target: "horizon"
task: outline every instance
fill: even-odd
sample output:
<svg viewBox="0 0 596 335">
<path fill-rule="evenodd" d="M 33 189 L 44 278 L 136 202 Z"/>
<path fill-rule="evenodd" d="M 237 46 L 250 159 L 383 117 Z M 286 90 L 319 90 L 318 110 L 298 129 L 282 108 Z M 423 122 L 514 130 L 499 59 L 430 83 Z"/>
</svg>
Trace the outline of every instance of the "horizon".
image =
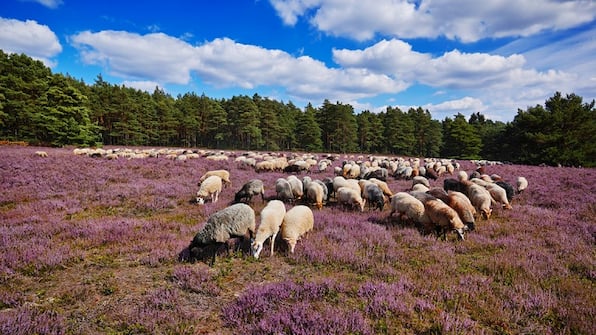
<svg viewBox="0 0 596 335">
<path fill-rule="evenodd" d="M 215 99 L 254 94 L 275 100 L 292 103 L 301 109 L 309 103 L 318 108 L 325 99 L 352 105 L 356 114 L 366 110 L 377 113 L 389 106 L 406 110 L 421 107 L 439 120 L 462 113 L 467 119 L 474 113 L 480 113 L 490 120 L 507 122 L 512 121 L 518 110 L 542 104 L 556 92 L 581 96 L 586 101 L 595 100 L 596 87 L 596 39 L 596 3 L 575 1 L 561 3 L 546 0 L 529 2 L 501 1 L 478 3 L 466 0 L 450 6 L 422 1 L 375 1 L 375 7 L 356 1 L 338 3 L 324 0 L 216 1 L 178 1 L 170 2 L 144 1 L 142 10 L 136 3 L 107 1 L 103 3 L 76 2 L 55 0 L 9 0 L 0 11 L 0 48 L 7 53 L 22 53 L 41 61 L 55 73 L 69 75 L 91 85 L 100 74 L 106 82 L 152 92 L 157 87 L 174 96 L 190 93 L 203 94 Z"/>
</svg>

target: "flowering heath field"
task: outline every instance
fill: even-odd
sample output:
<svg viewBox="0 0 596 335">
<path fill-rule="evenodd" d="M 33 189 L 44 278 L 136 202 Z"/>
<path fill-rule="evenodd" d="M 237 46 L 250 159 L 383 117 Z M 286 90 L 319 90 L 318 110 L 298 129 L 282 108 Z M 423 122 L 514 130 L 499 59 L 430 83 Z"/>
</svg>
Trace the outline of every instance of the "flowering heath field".
<svg viewBox="0 0 596 335">
<path fill-rule="evenodd" d="M 140 158 L 75 155 L 72 148 L 48 148 L 1 146 L 0 157 L 0 334 L 594 334 L 596 330 L 596 169 L 504 165 L 487 165 L 486 174 L 497 174 L 513 185 L 517 176 L 527 177 L 529 189 L 513 198 L 511 211 L 494 205 L 490 220 L 476 220 L 476 229 L 467 233 L 463 241 L 451 233 L 443 240 L 389 216 L 389 204 L 381 211 L 366 207 L 362 212 L 327 202 L 320 211 L 313 205 L 314 229 L 299 240 L 293 255 L 279 236 L 272 256 L 267 241 L 258 261 L 243 244 L 218 251 L 215 263 L 187 262 L 188 245 L 210 215 L 232 204 L 236 192 L 249 180 L 257 177 L 264 182 L 266 200 L 275 197 L 275 180 L 289 175 L 280 171 L 259 173 L 234 161 L 241 152 L 227 152 L 229 159 L 211 160 L 202 156 L 180 160 L 164 156 Z M 196 204 L 197 181 L 207 170 L 228 169 L 232 185 L 224 187 L 217 203 Z M 386 182 L 393 193 L 409 190 L 413 181 L 388 178 Z M 250 204 L 255 211 L 258 225 L 264 204 L 257 195 Z M 315 180 L 333 176 L 333 168 L 319 173 L 314 167 L 308 175 Z M 472 171 L 477 167 L 470 161 L 460 161 L 460 170 Z M 442 188 L 444 178 L 455 178 L 445 173 L 430 184 Z M 340 167 L 342 159 L 358 159 L 347 154 L 332 163 Z M 47 158 L 35 152 L 45 150 Z"/>
</svg>

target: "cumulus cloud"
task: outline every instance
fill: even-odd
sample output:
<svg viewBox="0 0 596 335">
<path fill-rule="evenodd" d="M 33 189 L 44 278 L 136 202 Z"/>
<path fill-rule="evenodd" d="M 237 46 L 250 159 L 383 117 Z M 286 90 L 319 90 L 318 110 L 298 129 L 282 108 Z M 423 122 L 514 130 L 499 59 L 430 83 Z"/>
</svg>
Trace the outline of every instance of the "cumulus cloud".
<svg viewBox="0 0 596 335">
<path fill-rule="evenodd" d="M 50 30 L 48 26 L 40 24 L 33 20 L 19 21 L 21 20 L 0 18 L 0 48 L 7 53 L 24 53 L 33 58 L 42 61 L 47 66 L 53 67 L 55 62 L 51 59 L 62 51 L 62 47 L 57 37 L 54 32 Z"/>
<path fill-rule="evenodd" d="M 488 109 L 481 100 L 477 98 L 467 96 L 460 99 L 446 101 L 436 104 L 427 104 L 423 106 L 422 105 L 423 109 L 427 109 L 432 112 L 434 119 L 443 119 L 446 117 L 452 118 L 454 115 L 461 114 L 468 118 L 471 114 L 479 112 L 483 113 Z"/>
<path fill-rule="evenodd" d="M 441 36 L 466 42 L 474 42 L 484 38 L 528 36 L 546 30 L 557 30 L 570 28 L 593 20 L 596 15 L 596 3 L 592 1 L 567 1 L 545 0 L 528 1 L 506 0 L 464 0 L 444 1 L 376 0 L 373 5 L 365 1 L 353 0 L 269 0 L 285 24 L 294 25 L 300 16 L 305 16 L 314 27 L 331 35 L 339 36 L 361 40 L 368 40 L 378 34 L 400 38 L 433 38 Z"/>
<path fill-rule="evenodd" d="M 267 49 L 257 46 L 238 43 L 228 38 L 221 38 L 196 46 L 191 45 L 184 41 L 161 33 L 142 35 L 120 31 L 107 31 L 95 32 L 85 31 L 71 37 L 72 44 L 80 50 L 83 61 L 88 64 L 100 65 L 113 75 L 127 79 L 152 81 L 164 83 L 185 84 L 189 83 L 192 74 L 196 73 L 203 82 L 219 87 L 239 87 L 250 89 L 260 86 L 273 86 L 278 85 L 284 87 L 289 95 L 307 100 L 313 98 L 324 98 L 344 100 L 362 98 L 384 93 L 397 93 L 407 88 L 407 84 L 381 73 L 377 73 L 364 69 L 340 69 L 328 68 L 324 63 L 307 56 L 295 57 L 281 50 Z"/>
<path fill-rule="evenodd" d="M 148 78 L 155 81 L 179 84 L 187 84 L 190 80 L 190 71 L 197 67 L 199 63 L 195 56 L 196 52 L 195 48 L 181 40 L 162 33 L 155 33 L 143 35 L 121 31 L 104 31 L 96 32 L 84 31 L 71 37 L 71 41 L 76 48 L 80 49 L 83 61 L 88 64 L 100 65 L 107 69 L 113 76 L 143 80 Z"/>
</svg>

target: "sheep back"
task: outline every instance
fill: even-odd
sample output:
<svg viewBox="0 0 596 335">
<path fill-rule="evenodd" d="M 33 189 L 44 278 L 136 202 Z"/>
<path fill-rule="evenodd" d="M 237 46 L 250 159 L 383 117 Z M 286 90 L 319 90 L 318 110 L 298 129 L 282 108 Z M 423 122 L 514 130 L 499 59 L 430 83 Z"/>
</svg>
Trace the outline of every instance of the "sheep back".
<svg viewBox="0 0 596 335">
<path fill-rule="evenodd" d="M 287 211 L 284 217 L 281 229 L 282 238 L 286 241 L 290 247 L 290 252 L 293 253 L 297 242 L 304 234 L 313 229 L 314 225 L 314 216 L 311 209 L 309 207 L 302 205 L 298 205 Z"/>
</svg>

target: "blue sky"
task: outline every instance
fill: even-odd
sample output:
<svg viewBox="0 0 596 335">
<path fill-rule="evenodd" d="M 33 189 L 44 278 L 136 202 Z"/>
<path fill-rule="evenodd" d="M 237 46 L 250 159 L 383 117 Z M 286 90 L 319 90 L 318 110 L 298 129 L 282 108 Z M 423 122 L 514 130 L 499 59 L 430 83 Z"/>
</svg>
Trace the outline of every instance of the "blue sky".
<svg viewBox="0 0 596 335">
<path fill-rule="evenodd" d="M 66 73 L 91 85 L 100 73 L 106 81 L 150 91 L 159 86 L 173 96 L 191 92 L 217 98 L 256 94 L 285 102 L 291 101 L 301 109 L 308 103 L 318 106 L 326 99 L 352 105 L 357 113 L 363 110 L 382 111 L 389 105 L 406 109 L 421 106 L 429 110 L 434 118 L 440 120 L 461 113 L 467 116 L 478 111 L 493 120 L 511 121 L 519 109 L 543 103 L 557 91 L 578 94 L 587 102 L 596 98 L 596 1 L 514 0 L 370 0 L 228 0 L 166 1 L 4 0 L 0 10 L 0 48 L 6 52 L 24 53 L 43 62 L 55 72 Z"/>
</svg>

